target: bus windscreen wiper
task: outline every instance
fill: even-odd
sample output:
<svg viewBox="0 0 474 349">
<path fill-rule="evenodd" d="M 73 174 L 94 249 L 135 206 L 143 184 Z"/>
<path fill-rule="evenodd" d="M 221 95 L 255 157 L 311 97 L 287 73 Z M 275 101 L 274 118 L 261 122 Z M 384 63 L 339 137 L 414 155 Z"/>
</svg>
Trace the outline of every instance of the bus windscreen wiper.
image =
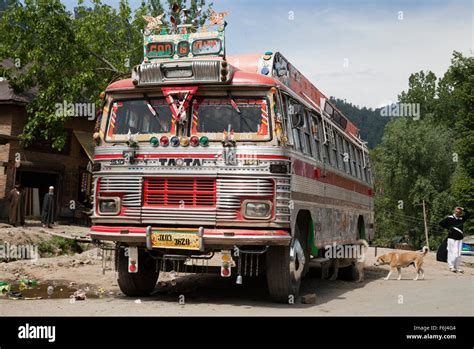
<svg viewBox="0 0 474 349">
<path fill-rule="evenodd" d="M 150 99 L 147 94 L 144 94 L 144 97 L 147 103 L 147 106 L 150 111 L 154 117 L 158 120 L 158 112 L 153 106 Z"/>
<path fill-rule="evenodd" d="M 229 100 L 231 104 L 235 111 L 239 114 L 241 114 L 241 112 L 237 104 L 234 100 L 232 95 L 229 91 L 228 96 Z"/>
</svg>

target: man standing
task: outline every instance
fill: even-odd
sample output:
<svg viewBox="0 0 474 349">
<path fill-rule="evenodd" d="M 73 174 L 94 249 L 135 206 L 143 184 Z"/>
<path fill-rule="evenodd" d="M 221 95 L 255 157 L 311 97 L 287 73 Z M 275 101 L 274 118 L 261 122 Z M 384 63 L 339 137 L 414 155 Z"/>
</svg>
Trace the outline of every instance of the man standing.
<svg viewBox="0 0 474 349">
<path fill-rule="evenodd" d="M 42 221 L 43 227 L 53 228 L 52 227 L 53 222 L 54 224 L 55 207 L 54 196 L 54 187 L 50 185 L 49 190 L 49 191 L 44 197 L 42 211 Z"/>
<path fill-rule="evenodd" d="M 10 191 L 8 195 L 8 199 L 10 204 L 9 217 L 9 221 L 11 225 L 15 226 L 19 225 L 23 226 L 25 223 L 25 196 L 19 184 L 15 184 L 14 188 Z"/>
<path fill-rule="evenodd" d="M 448 229 L 447 250 L 448 253 L 447 260 L 450 271 L 455 272 L 464 273 L 460 268 L 463 234 L 463 226 L 468 217 L 468 213 L 466 211 L 463 216 L 463 207 L 455 207 L 453 215 L 449 216 L 442 220 L 439 224 L 442 228 Z"/>
</svg>

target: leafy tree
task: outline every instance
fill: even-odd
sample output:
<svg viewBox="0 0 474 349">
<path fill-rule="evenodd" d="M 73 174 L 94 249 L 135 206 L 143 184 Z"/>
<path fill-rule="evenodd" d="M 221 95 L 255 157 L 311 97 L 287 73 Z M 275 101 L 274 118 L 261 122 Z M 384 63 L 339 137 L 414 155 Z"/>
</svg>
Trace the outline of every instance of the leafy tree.
<svg viewBox="0 0 474 349">
<path fill-rule="evenodd" d="M 0 0 L 0 17 L 2 14 L 9 6 L 16 5 L 18 4 L 18 1 L 16 0 Z"/>
<path fill-rule="evenodd" d="M 23 4 L 5 11 L 0 22 L 0 30 L 2 37 L 0 44 L 0 58 L 5 59 L 13 59 L 21 65 L 21 70 L 14 68 L 3 72 L 8 77 L 10 84 L 15 90 L 24 90 L 34 86 L 39 88 L 38 94 L 28 106 L 27 110 L 31 115 L 25 128 L 23 139 L 28 145 L 38 136 L 44 139 L 52 139 L 55 148 L 62 148 L 64 140 L 62 136 L 62 125 L 65 117 L 56 114 L 55 102 L 65 100 L 76 101 L 78 97 L 84 94 L 84 87 L 94 80 L 92 71 L 84 69 L 84 63 L 87 59 L 87 54 L 78 44 L 71 22 L 70 14 L 66 12 L 64 6 L 57 0 L 47 2 L 28 0 Z"/>
<path fill-rule="evenodd" d="M 206 6 L 206 0 L 190 0 L 189 3 L 185 0 L 165 0 L 167 10 L 163 5 L 160 0 L 150 0 L 146 2 L 142 1 L 138 15 L 147 14 L 155 17 L 165 12 L 168 16 L 164 17 L 162 20 L 164 24 L 168 25 L 170 24 L 170 20 L 169 16 L 173 16 L 177 25 L 184 24 L 196 24 L 199 26 L 203 26 L 209 14 L 209 9 L 212 5 L 212 3 Z M 182 18 L 180 10 L 187 9 L 188 13 L 183 24 L 182 22 Z"/>
<path fill-rule="evenodd" d="M 142 31 L 145 25 L 143 14 L 150 14 L 154 16 L 162 13 L 163 7 L 160 1 L 152 0 L 145 2 L 133 13 L 127 1 L 121 0 L 117 9 L 102 3 L 101 0 L 91 0 L 91 7 L 85 6 L 83 0 L 79 0 L 73 14 L 68 12 L 60 1 L 27 0 L 20 2 L 3 0 L 0 4 L 2 10 L 10 3 L 14 4 L 3 11 L 0 20 L 0 30 L 2 37 L 0 44 L 0 60 L 12 59 L 20 63 L 20 67 L 6 68 L 0 67 L 0 75 L 7 77 L 11 86 L 18 91 L 36 87 L 38 91 L 37 95 L 27 107 L 29 118 L 21 136 L 22 144 L 29 145 L 38 139 L 51 140 L 53 148 L 62 149 L 65 140 L 64 125 L 70 116 L 56 113 L 56 103 L 65 101 L 73 103 L 89 102 L 98 104 L 99 94 L 111 81 L 129 74 L 133 66 L 141 62 L 143 55 L 143 42 Z M 204 10 L 198 15 L 197 8 L 204 6 L 206 0 L 191 0 L 189 22 L 195 14 L 202 24 L 208 14 Z M 168 1 L 169 14 L 175 2 L 185 6 L 185 1 Z"/>
<path fill-rule="evenodd" d="M 141 6 L 145 9 L 146 14 L 156 17 L 161 14 L 165 12 L 160 0 L 151 0 L 147 2 L 143 1 Z"/>
<path fill-rule="evenodd" d="M 464 57 L 460 52 L 454 52 L 450 67 L 442 80 L 449 86 L 451 102 L 445 102 L 453 108 L 452 114 L 455 121 L 454 126 L 454 157 L 457 161 L 457 166 L 453 181 L 453 193 L 458 203 L 464 205 L 464 207 L 474 214 L 474 105 L 474 57 Z M 467 223 L 466 232 L 474 231 L 474 224 L 472 219 Z"/>
<path fill-rule="evenodd" d="M 414 121 L 404 117 L 395 119 L 388 124 L 381 144 L 376 152 L 372 154 L 374 163 L 374 171 L 377 178 L 376 186 L 383 189 L 383 194 L 376 194 L 376 210 L 378 218 L 383 217 L 382 222 L 383 232 L 391 236 L 404 234 L 404 232 L 414 228 L 418 230 L 417 240 L 423 241 L 423 220 L 421 204 L 424 199 L 429 205 L 431 219 L 430 224 L 437 232 L 436 220 L 442 217 L 446 211 L 452 208 L 452 200 L 447 200 L 451 185 L 450 180 L 455 164 L 451 161 L 452 149 L 449 130 L 442 126 L 435 126 L 428 120 Z M 438 200 L 441 194 L 444 200 Z M 378 222 L 378 229 L 382 223 Z"/>
<path fill-rule="evenodd" d="M 416 103 L 420 104 L 420 118 L 429 118 L 434 116 L 435 106 L 437 79 L 435 74 L 431 71 L 425 72 L 421 71 L 413 74 L 409 77 L 409 88 L 407 92 L 403 91 L 398 97 L 398 103 Z"/>
<path fill-rule="evenodd" d="M 380 239 L 386 242 L 396 235 L 401 235 L 412 227 L 415 232 L 415 242 L 418 248 L 424 243 L 422 212 L 419 204 L 425 199 L 429 210 L 429 225 L 432 247 L 436 248 L 445 234 L 437 224 L 442 217 L 451 212 L 454 206 L 459 205 L 465 206 L 469 211 L 473 212 L 474 184 L 473 178 L 474 162 L 473 146 L 474 134 L 474 92 L 474 60 L 463 56 L 454 51 L 451 65 L 443 78 L 439 79 L 431 72 L 421 72 L 410 75 L 409 89 L 399 94 L 399 103 L 420 103 L 421 120 L 405 117 L 393 119 L 386 127 L 382 142 L 371 154 L 376 177 L 377 196 L 375 200 L 377 228 Z M 469 220 L 464 233 L 469 234 L 474 226 Z M 399 209 L 399 202 L 403 202 L 403 210 Z"/>
</svg>

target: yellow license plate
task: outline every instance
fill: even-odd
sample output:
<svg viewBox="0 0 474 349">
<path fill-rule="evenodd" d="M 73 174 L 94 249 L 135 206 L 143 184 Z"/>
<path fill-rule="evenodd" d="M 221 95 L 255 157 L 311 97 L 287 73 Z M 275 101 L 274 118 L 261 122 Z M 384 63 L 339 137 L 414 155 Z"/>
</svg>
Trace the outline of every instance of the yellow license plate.
<svg viewBox="0 0 474 349">
<path fill-rule="evenodd" d="M 151 238 L 151 244 L 152 248 L 163 248 L 176 249 L 197 250 L 201 250 L 202 246 L 202 237 L 198 231 L 181 232 L 167 231 L 160 231 L 152 230 L 150 238 Z"/>
</svg>

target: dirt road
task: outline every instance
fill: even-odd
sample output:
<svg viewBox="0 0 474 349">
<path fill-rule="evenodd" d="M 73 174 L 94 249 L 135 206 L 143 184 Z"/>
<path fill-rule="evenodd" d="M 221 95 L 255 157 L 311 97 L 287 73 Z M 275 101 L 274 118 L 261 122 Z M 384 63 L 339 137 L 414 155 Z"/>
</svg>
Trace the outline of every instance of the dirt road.
<svg viewBox="0 0 474 349">
<path fill-rule="evenodd" d="M 402 280 L 383 280 L 388 271 L 388 266 L 373 267 L 375 249 L 371 248 L 365 271 L 365 281 L 360 284 L 338 280 L 334 281 L 322 280 L 318 269 L 312 270 L 302 284 L 301 295 L 316 293 L 316 304 L 302 304 L 299 299 L 293 304 L 276 304 L 271 302 L 267 293 L 265 277 L 244 278 L 244 285 L 235 285 L 235 278 L 224 279 L 217 275 L 180 275 L 173 287 L 167 274 L 161 275 L 154 295 L 148 298 L 136 299 L 124 297 L 119 291 L 113 270 L 102 271 L 102 258 L 95 249 L 71 256 L 62 256 L 50 258 L 40 258 L 37 262 L 23 261 L 0 263 L 0 281 L 7 280 L 13 283 L 25 278 L 39 280 L 42 289 L 39 294 L 43 299 L 29 300 L 14 300 L 0 295 L 0 316 L 45 315 L 75 316 L 106 315 L 170 316 L 183 315 L 197 316 L 228 315 L 270 316 L 283 315 L 317 316 L 346 315 L 385 315 L 396 316 L 433 315 L 474 315 L 474 257 L 463 257 L 464 274 L 455 274 L 448 271 L 446 265 L 435 261 L 435 253 L 429 253 L 425 259 L 425 280 L 413 281 L 414 268 L 403 269 Z M 78 288 L 87 289 L 89 296 L 86 300 L 71 302 L 69 296 Z M 47 286 L 53 286 L 55 291 L 48 295 L 43 292 Z M 378 248 L 378 256 L 388 250 Z M 457 299 L 460 301 L 448 303 L 448 299 Z M 111 266 L 110 260 L 105 266 Z"/>
</svg>

